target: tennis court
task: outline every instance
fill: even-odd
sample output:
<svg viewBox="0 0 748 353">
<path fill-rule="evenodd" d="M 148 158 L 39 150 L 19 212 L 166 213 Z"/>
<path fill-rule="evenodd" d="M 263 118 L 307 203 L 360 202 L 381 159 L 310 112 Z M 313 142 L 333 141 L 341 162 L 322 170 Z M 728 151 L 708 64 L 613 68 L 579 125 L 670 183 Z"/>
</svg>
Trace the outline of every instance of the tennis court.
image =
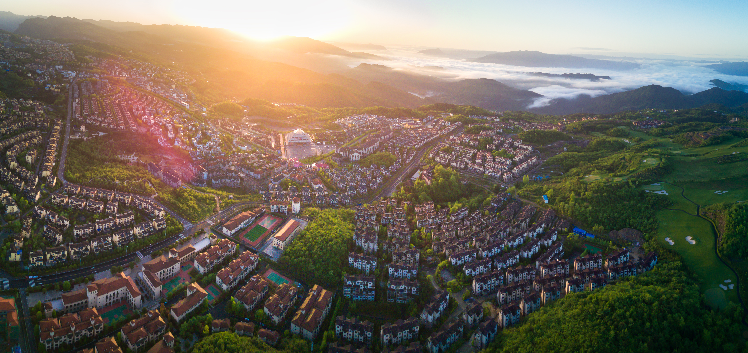
<svg viewBox="0 0 748 353">
<path fill-rule="evenodd" d="M 587 249 L 590 254 L 595 254 L 602 251 L 600 248 L 593 246 L 589 244 L 585 244 L 585 248 Z"/>
<path fill-rule="evenodd" d="M 215 284 L 210 284 L 210 285 L 205 288 L 205 289 L 208 294 L 208 301 L 212 303 L 219 295 L 220 297 L 221 292 L 216 286 Z"/>
<path fill-rule="evenodd" d="M 126 302 L 122 302 L 114 305 L 111 309 L 107 308 L 106 311 L 101 313 L 101 316 L 105 324 L 113 323 L 120 320 L 124 320 L 129 312 Z"/>
<path fill-rule="evenodd" d="M 274 225 L 280 221 L 281 219 L 271 215 L 265 215 L 262 219 L 257 222 L 257 225 L 261 226 L 267 229 L 271 229 Z"/>
<path fill-rule="evenodd" d="M 291 283 L 293 282 L 289 279 L 281 275 L 277 272 L 271 269 L 268 269 L 263 276 L 277 285 L 280 285 L 284 283 Z"/>
<path fill-rule="evenodd" d="M 192 265 L 191 264 L 187 264 L 181 267 L 181 269 L 182 271 L 187 272 L 191 270 L 192 269 Z"/>
</svg>

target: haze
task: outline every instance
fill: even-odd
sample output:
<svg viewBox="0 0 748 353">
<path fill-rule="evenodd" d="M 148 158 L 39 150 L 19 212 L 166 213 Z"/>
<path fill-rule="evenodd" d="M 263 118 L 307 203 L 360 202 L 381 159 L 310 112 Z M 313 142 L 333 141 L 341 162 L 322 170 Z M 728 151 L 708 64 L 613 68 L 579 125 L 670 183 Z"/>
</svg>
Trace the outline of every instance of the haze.
<svg viewBox="0 0 748 353">
<path fill-rule="evenodd" d="M 270 39 L 285 35 L 310 37 L 318 40 L 395 45 L 409 45 L 502 51 L 519 50 L 538 50 L 551 53 L 585 52 L 590 53 L 640 53 L 697 57 L 748 58 L 748 46 L 735 44 L 742 42 L 741 34 L 748 33 L 748 24 L 742 16 L 748 12 L 748 3 L 731 1 L 565 1 L 470 1 L 380 0 L 376 1 L 350 0 L 325 0 L 315 1 L 281 0 L 272 2 L 219 0 L 209 1 L 142 0 L 122 1 L 73 0 L 67 1 L 37 0 L 14 1 L 2 0 L 0 6 L 4 10 L 25 15 L 49 15 L 137 22 L 148 24 L 179 24 L 226 28 L 257 39 Z"/>
</svg>

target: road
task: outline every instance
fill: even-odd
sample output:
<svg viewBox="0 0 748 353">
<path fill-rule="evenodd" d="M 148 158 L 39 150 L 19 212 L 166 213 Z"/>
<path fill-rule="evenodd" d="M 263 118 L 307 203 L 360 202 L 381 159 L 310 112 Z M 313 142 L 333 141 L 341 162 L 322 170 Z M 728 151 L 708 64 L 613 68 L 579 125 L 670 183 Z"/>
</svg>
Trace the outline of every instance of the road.
<svg viewBox="0 0 748 353">
<path fill-rule="evenodd" d="M 415 169 L 420 166 L 420 163 L 426 152 L 430 148 L 436 145 L 444 139 L 449 136 L 462 132 L 464 128 L 460 127 L 444 135 L 438 137 L 429 142 L 416 151 L 412 159 L 394 175 L 386 181 L 384 185 L 380 190 L 380 192 L 373 195 L 368 201 L 370 202 L 374 200 L 392 195 L 396 190 L 397 186 L 402 182 L 405 177 L 409 177 L 415 173 Z"/>
<path fill-rule="evenodd" d="M 65 136 L 63 142 L 62 151 L 58 168 L 58 182 L 66 183 L 64 172 L 67 152 L 69 141 L 71 126 L 72 115 L 74 110 L 73 107 L 73 95 L 74 91 L 77 91 L 77 86 L 74 78 L 69 85 L 68 93 L 69 93 L 67 109 L 67 114 L 65 128 Z"/>
</svg>

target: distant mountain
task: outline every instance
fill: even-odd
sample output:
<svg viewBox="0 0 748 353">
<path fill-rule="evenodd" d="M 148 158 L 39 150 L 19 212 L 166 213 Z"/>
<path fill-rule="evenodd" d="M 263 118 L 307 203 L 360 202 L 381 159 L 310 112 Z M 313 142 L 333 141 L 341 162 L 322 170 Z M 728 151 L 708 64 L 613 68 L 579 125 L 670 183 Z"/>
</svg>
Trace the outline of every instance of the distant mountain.
<svg viewBox="0 0 748 353">
<path fill-rule="evenodd" d="M 427 102 L 474 105 L 486 109 L 503 111 L 508 110 L 522 110 L 534 100 L 543 96 L 533 92 L 513 88 L 492 79 L 469 79 L 456 81 L 443 79 L 437 77 L 418 74 L 401 70 L 397 70 L 381 65 L 362 64 L 346 72 L 342 75 L 366 83 L 379 82 L 398 89 L 425 97 Z"/>
<path fill-rule="evenodd" d="M 23 23 L 26 19 L 38 17 L 44 17 L 42 16 L 32 16 L 18 15 L 11 12 L 5 11 L 0 11 L 0 29 L 10 32 L 14 32 L 22 22 Z"/>
<path fill-rule="evenodd" d="M 728 91 L 733 90 L 737 91 L 748 92 L 748 85 L 732 82 L 727 82 L 717 79 L 712 79 L 714 80 L 710 80 L 710 83 L 716 87 L 721 88 Z"/>
<path fill-rule="evenodd" d="M 612 78 L 609 76 L 599 76 L 592 74 L 573 73 L 555 74 L 539 72 L 528 73 L 533 76 L 548 77 L 554 77 L 572 79 L 584 79 L 592 81 L 597 81 L 605 79 L 609 80 Z"/>
<path fill-rule="evenodd" d="M 340 107 L 395 106 L 416 107 L 426 103 L 421 98 L 385 84 L 364 84 L 356 80 L 333 74 L 324 74 L 273 60 L 261 60 L 256 57 L 273 52 L 274 57 L 292 60 L 302 60 L 309 51 L 333 55 L 351 53 L 328 44 L 305 38 L 286 38 L 272 43 L 272 48 L 252 41 L 241 41 L 240 37 L 226 30 L 197 27 L 160 25 L 156 26 L 143 26 L 138 24 L 105 22 L 109 28 L 97 25 L 97 21 L 84 21 L 73 18 L 50 17 L 45 19 L 28 19 L 21 24 L 15 33 L 43 39 L 62 40 L 88 46 L 166 65 L 176 64 L 182 69 L 200 79 L 190 88 L 197 94 L 215 101 L 221 101 L 233 97 L 247 97 L 260 98 L 276 102 L 290 102 L 316 107 Z M 105 45 L 92 45 L 91 41 Z"/>
<path fill-rule="evenodd" d="M 548 54 L 536 51 L 514 51 L 510 52 L 494 53 L 472 60 L 473 62 L 492 63 L 515 66 L 534 67 L 550 67 L 573 68 L 585 68 L 615 70 L 629 70 L 639 68 L 639 64 L 629 62 L 582 58 L 577 56 L 567 55 Z"/>
<path fill-rule="evenodd" d="M 748 103 L 748 93 L 736 91 L 726 91 L 717 87 L 691 95 L 687 95 L 673 88 L 656 85 L 651 85 L 628 91 L 600 96 L 594 98 L 584 95 L 572 100 L 564 99 L 555 99 L 547 106 L 530 110 L 538 113 L 562 115 L 578 113 L 607 114 L 630 110 L 651 109 L 676 109 L 695 108 L 711 104 L 718 104 L 730 108 L 737 108 Z"/>
<path fill-rule="evenodd" d="M 728 75 L 741 76 L 748 76 L 748 62 L 728 62 L 724 63 L 709 65 L 705 67 L 711 68 L 720 73 Z"/>
<path fill-rule="evenodd" d="M 337 46 L 342 48 L 346 48 L 350 50 L 361 50 L 380 51 L 384 51 L 388 49 L 384 46 L 370 43 L 366 44 L 357 43 L 335 42 L 329 42 L 329 43 Z"/>
<path fill-rule="evenodd" d="M 445 54 L 441 49 L 437 48 L 432 48 L 434 49 L 427 49 L 418 51 L 419 54 L 421 54 L 433 56 L 445 56 Z"/>
</svg>

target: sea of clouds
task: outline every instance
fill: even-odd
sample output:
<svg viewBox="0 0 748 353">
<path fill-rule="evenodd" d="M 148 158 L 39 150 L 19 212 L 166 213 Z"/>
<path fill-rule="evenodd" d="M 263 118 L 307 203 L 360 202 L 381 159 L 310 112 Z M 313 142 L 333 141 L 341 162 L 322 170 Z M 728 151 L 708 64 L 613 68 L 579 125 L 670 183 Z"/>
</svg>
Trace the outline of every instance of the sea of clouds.
<svg viewBox="0 0 748 353">
<path fill-rule="evenodd" d="M 653 84 L 665 87 L 672 87 L 686 94 L 691 94 L 707 90 L 713 87 L 709 80 L 717 79 L 732 83 L 748 84 L 748 77 L 725 75 L 705 66 L 717 62 L 705 62 L 701 59 L 685 59 L 675 60 L 636 58 L 625 58 L 641 65 L 639 69 L 617 71 L 598 69 L 525 67 L 487 63 L 477 63 L 464 60 L 430 56 L 417 53 L 422 48 L 404 47 L 389 47 L 386 52 L 375 53 L 390 60 L 375 62 L 389 67 L 452 79 L 465 79 L 488 78 L 493 79 L 513 87 L 530 90 L 544 96 L 535 100 L 528 108 L 545 106 L 553 99 L 573 99 L 581 95 L 597 96 L 629 90 Z M 533 76 L 530 72 L 541 72 L 554 74 L 573 73 L 590 73 L 600 76 L 611 76 L 610 80 L 605 79 L 597 81 Z M 625 60 L 612 58 L 611 60 Z"/>
</svg>

